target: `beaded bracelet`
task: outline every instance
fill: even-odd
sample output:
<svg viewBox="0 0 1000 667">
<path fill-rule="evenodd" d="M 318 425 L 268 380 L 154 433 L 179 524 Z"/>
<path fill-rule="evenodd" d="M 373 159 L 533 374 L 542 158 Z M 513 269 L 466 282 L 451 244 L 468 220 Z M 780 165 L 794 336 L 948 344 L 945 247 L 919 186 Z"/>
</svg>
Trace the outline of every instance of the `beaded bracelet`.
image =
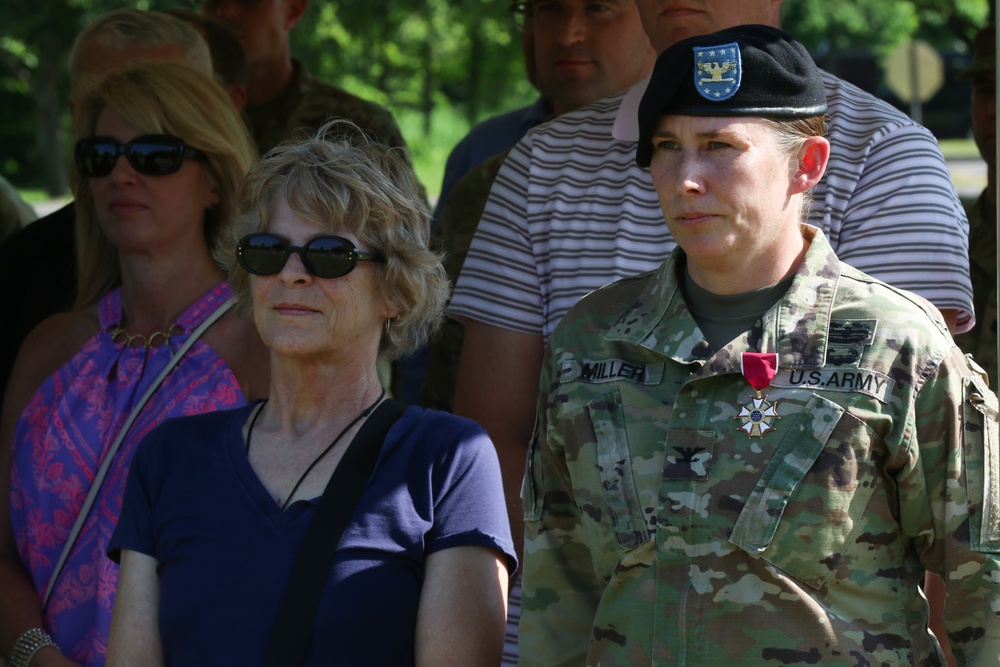
<svg viewBox="0 0 1000 667">
<path fill-rule="evenodd" d="M 59 649 L 50 635 L 41 628 L 32 628 L 23 633 L 16 641 L 12 650 L 8 667 L 27 667 L 35 654 L 42 648 L 49 646 Z"/>
</svg>

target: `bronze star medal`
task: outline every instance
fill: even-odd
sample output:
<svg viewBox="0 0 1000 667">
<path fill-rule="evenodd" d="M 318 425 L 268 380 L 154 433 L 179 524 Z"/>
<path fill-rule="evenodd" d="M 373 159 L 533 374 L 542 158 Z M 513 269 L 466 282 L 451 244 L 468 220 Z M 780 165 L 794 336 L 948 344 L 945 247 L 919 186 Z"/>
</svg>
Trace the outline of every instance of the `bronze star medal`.
<svg viewBox="0 0 1000 667">
<path fill-rule="evenodd" d="M 776 402 L 768 402 L 766 396 L 762 396 L 762 390 L 768 387 L 776 374 L 777 366 L 777 353 L 756 353 L 744 352 L 741 359 L 741 371 L 750 384 L 756 391 L 756 396 L 752 398 L 749 404 L 740 405 L 740 411 L 736 418 L 741 420 L 741 425 L 737 428 L 746 433 L 749 438 L 760 437 L 775 428 L 771 423 L 779 417 L 776 411 Z"/>
</svg>

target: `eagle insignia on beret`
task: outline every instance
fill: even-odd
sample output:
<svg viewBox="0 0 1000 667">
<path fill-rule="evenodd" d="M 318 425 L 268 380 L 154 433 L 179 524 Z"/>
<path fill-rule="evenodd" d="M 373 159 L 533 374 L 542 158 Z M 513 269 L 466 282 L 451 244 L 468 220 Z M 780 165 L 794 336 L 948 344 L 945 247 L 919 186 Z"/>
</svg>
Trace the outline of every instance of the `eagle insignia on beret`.
<svg viewBox="0 0 1000 667">
<path fill-rule="evenodd" d="M 735 42 L 727 44 L 707 47 L 693 47 L 695 61 L 694 76 L 695 87 L 701 96 L 711 101 L 722 101 L 731 98 L 739 89 L 742 73 L 739 45 Z"/>
</svg>

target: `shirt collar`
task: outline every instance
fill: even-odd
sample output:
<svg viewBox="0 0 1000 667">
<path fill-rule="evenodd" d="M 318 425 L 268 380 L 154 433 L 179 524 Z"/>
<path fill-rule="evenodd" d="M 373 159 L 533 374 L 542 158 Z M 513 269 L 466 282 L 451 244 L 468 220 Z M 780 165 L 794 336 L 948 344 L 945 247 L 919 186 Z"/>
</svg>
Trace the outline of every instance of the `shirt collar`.
<svg viewBox="0 0 1000 667">
<path fill-rule="evenodd" d="M 612 135 L 615 140 L 622 142 L 638 143 L 639 138 L 638 115 L 639 106 L 650 80 L 651 73 L 649 75 L 626 92 L 618 109 L 612 130 Z"/>
</svg>

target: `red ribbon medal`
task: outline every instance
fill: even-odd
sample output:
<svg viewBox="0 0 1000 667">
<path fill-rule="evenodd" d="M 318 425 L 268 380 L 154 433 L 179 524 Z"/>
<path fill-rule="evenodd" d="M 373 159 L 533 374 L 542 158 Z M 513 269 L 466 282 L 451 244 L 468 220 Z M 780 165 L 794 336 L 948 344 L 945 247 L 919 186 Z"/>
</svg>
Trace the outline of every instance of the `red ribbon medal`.
<svg viewBox="0 0 1000 667">
<path fill-rule="evenodd" d="M 772 422 L 779 417 L 776 412 L 776 403 L 768 402 L 766 396 L 762 396 L 762 390 L 768 387 L 776 374 L 777 368 L 777 353 L 757 353 L 743 352 L 741 360 L 741 369 L 742 373 L 749 383 L 756 391 L 756 395 L 749 403 L 740 406 L 740 411 L 736 418 L 742 422 L 738 429 L 746 433 L 749 438 L 756 437 L 760 438 L 766 433 L 774 429 Z"/>
</svg>

